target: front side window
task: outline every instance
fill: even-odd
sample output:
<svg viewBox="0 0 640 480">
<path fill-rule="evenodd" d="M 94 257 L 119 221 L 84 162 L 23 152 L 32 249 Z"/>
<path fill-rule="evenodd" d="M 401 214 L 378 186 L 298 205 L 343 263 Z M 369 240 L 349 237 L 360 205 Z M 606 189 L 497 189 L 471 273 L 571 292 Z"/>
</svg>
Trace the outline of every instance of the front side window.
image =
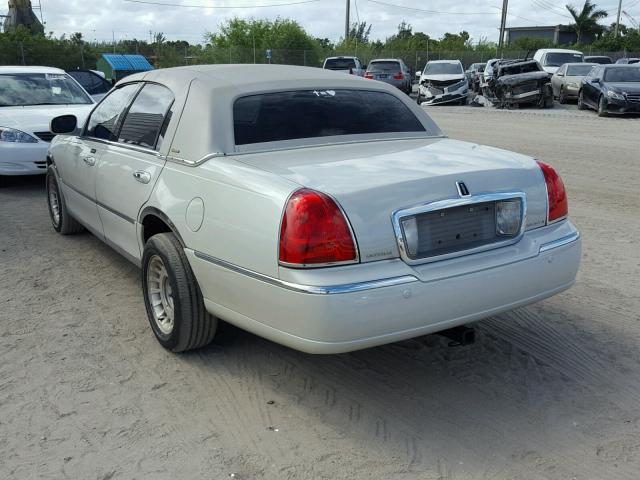
<svg viewBox="0 0 640 480">
<path fill-rule="evenodd" d="M 94 101 L 80 88 L 78 84 L 65 73 L 11 73 L 9 74 L 0 74 L 0 107 L 7 106 L 65 105 L 74 104 L 90 104 Z"/>
<path fill-rule="evenodd" d="M 93 112 L 90 117 L 85 131 L 86 136 L 112 141 L 117 139 L 117 132 L 122 115 L 134 96 L 139 87 L 139 84 L 129 84 L 115 90 L 108 95 L 98 106 Z"/>
<path fill-rule="evenodd" d="M 425 132 L 424 126 L 405 104 L 394 95 L 384 92 L 342 89 L 330 90 L 319 89 L 314 90 L 290 91 L 252 95 L 239 98 L 233 105 L 235 144 L 239 145 L 300 139 L 347 135 L 401 132 Z"/>
<path fill-rule="evenodd" d="M 120 130 L 118 141 L 122 143 L 137 145 L 147 148 L 154 149 L 162 138 L 162 126 L 166 125 L 165 118 L 174 99 L 172 92 L 166 87 L 156 84 L 146 84 L 135 99 L 126 115 Z"/>
</svg>

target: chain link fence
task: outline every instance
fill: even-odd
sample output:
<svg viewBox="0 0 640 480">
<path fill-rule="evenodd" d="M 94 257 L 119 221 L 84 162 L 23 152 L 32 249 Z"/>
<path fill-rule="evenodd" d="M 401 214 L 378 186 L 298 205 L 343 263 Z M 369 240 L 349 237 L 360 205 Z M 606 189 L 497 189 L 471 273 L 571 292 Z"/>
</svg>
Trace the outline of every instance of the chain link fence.
<svg viewBox="0 0 640 480">
<path fill-rule="evenodd" d="M 497 56 L 497 52 L 492 50 L 476 51 L 471 50 L 457 51 L 390 51 L 390 50 L 350 52 L 345 51 L 321 50 L 271 49 L 269 59 L 264 49 L 227 47 L 219 48 L 208 46 L 191 46 L 178 47 L 169 45 L 146 44 L 125 46 L 108 44 L 76 43 L 64 40 L 54 43 L 46 42 L 1 42 L 0 47 L 0 65 L 36 65 L 57 67 L 67 70 L 80 68 L 95 69 L 97 60 L 102 53 L 143 54 L 157 69 L 184 65 L 203 64 L 251 63 L 262 64 L 269 63 L 321 67 L 324 59 L 328 56 L 343 55 L 356 55 L 366 64 L 375 58 L 402 58 L 407 65 L 415 71 L 423 68 L 427 61 L 443 59 L 459 59 L 466 68 L 473 63 L 483 63 Z M 605 55 L 611 57 L 613 61 L 626 56 L 640 56 L 640 53 L 591 51 L 584 51 L 585 55 Z M 528 52 L 519 50 L 504 50 L 503 58 L 523 58 Z"/>
</svg>

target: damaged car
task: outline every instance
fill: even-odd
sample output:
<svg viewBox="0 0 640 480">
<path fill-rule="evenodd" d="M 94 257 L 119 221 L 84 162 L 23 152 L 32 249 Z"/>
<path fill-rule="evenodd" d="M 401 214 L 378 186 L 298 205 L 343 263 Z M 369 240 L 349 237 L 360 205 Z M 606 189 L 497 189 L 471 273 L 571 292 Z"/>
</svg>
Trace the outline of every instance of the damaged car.
<svg viewBox="0 0 640 480">
<path fill-rule="evenodd" d="M 498 108 L 516 108 L 522 105 L 534 105 L 540 108 L 553 108 L 553 93 L 550 74 L 544 70 L 536 60 L 528 60 L 511 60 L 497 62 L 494 66 L 494 73 L 483 89 L 483 96 Z"/>
<path fill-rule="evenodd" d="M 436 60 L 427 62 L 424 69 L 419 76 L 419 81 L 417 101 L 418 104 L 434 104 L 457 103 L 463 105 L 467 103 L 469 89 L 466 75 L 463 66 L 459 60 Z"/>
</svg>

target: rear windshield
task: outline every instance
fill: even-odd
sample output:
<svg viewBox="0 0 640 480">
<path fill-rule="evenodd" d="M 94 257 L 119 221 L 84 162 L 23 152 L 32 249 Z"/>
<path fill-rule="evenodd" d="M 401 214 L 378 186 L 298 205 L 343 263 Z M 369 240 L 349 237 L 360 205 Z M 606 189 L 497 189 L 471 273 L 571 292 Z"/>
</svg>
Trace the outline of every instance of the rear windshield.
<svg viewBox="0 0 640 480">
<path fill-rule="evenodd" d="M 379 61 L 369 63 L 368 72 L 400 72 L 401 68 L 399 62 L 389 61 L 387 62 Z"/>
<path fill-rule="evenodd" d="M 611 64 L 613 63 L 611 59 L 611 58 L 604 56 L 606 57 L 585 57 L 585 61 L 592 62 L 590 63 L 605 64 Z"/>
<path fill-rule="evenodd" d="M 424 70 L 423 69 L 423 74 L 437 75 L 440 74 L 462 74 L 463 72 L 461 65 L 458 63 L 427 63 Z"/>
<path fill-rule="evenodd" d="M 604 80 L 608 82 L 640 82 L 640 68 L 636 67 L 632 67 L 626 68 L 607 68 L 604 76 Z"/>
<path fill-rule="evenodd" d="M 590 64 L 585 64 L 583 65 L 571 65 L 567 67 L 567 71 L 566 76 L 584 76 L 588 75 L 591 70 L 594 66 Z"/>
<path fill-rule="evenodd" d="M 331 136 L 401 132 L 425 132 L 424 126 L 401 100 L 389 93 L 363 90 L 335 89 L 337 90 L 312 90 L 290 91 L 253 95 L 239 98 L 233 105 L 235 144 L 239 145 Z"/>
<path fill-rule="evenodd" d="M 347 70 L 351 68 L 356 68 L 355 60 L 346 58 L 338 58 L 334 59 L 326 59 L 324 67 L 325 69 L 336 70 Z"/>
</svg>

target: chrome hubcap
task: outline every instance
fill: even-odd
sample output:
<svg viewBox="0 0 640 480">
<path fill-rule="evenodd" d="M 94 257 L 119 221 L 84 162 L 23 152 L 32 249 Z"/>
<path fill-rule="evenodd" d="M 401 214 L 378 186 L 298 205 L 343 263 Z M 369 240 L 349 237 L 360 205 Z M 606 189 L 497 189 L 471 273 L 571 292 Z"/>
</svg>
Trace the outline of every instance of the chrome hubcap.
<svg viewBox="0 0 640 480">
<path fill-rule="evenodd" d="M 57 226 L 60 221 L 60 207 L 58 194 L 54 184 L 53 186 L 51 181 L 49 191 L 49 203 L 54 224 Z"/>
<path fill-rule="evenodd" d="M 156 324 L 160 331 L 165 334 L 170 334 L 174 326 L 174 303 L 172 290 L 169 275 L 161 258 L 157 255 L 153 255 L 149 261 L 147 272 L 147 294 L 153 317 Z"/>
</svg>

